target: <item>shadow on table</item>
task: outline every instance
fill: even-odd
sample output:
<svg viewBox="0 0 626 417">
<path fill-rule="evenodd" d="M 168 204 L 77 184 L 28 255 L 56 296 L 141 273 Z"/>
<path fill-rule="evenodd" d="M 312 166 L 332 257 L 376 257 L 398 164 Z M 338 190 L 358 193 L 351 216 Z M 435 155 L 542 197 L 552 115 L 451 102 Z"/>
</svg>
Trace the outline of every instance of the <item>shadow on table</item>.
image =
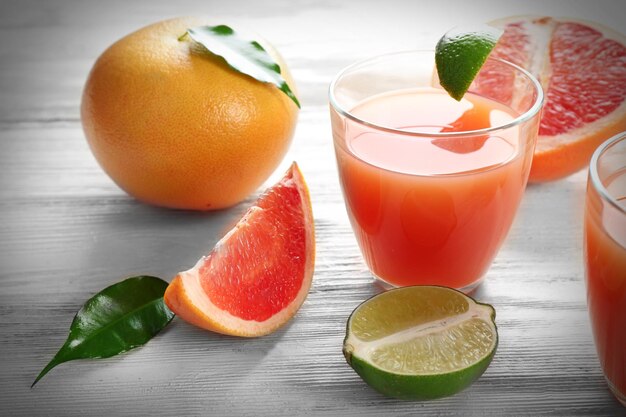
<svg viewBox="0 0 626 417">
<path fill-rule="evenodd" d="M 178 272 L 189 269 L 203 256 L 209 253 L 215 244 L 237 221 L 251 204 L 247 201 L 231 208 L 218 211 L 200 212 L 166 209 L 143 204 L 129 197 L 121 197 L 104 201 L 84 201 L 72 208 L 66 215 L 64 220 L 82 243 L 73 256 L 79 267 L 87 274 L 94 274 L 110 281 L 126 276 L 145 274 L 156 275 L 168 280 Z"/>
</svg>

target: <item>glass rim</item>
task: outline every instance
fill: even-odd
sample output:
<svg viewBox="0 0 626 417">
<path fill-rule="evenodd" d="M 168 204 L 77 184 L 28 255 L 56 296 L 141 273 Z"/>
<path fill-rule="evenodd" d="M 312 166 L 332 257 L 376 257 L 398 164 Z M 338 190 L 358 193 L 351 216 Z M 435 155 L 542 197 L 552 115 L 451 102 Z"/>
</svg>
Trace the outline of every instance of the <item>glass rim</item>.
<svg viewBox="0 0 626 417">
<path fill-rule="evenodd" d="M 598 171 L 598 161 L 604 153 L 619 142 L 626 139 L 626 132 L 621 132 L 608 139 L 599 146 L 593 153 L 589 166 L 589 177 L 592 185 L 602 198 L 622 213 L 626 215 L 626 208 L 619 204 L 617 200 L 608 190 L 601 181 Z"/>
<path fill-rule="evenodd" d="M 339 80 L 348 72 L 361 65 L 383 58 L 387 58 L 395 56 L 431 52 L 434 57 L 435 50 L 406 50 L 382 54 L 355 62 L 344 68 L 334 77 L 329 87 L 329 101 L 332 107 L 341 115 L 355 122 L 374 129 L 390 133 L 415 137 L 442 138 L 452 138 L 487 134 L 517 126 L 529 120 L 537 114 L 542 108 L 545 96 L 540 83 L 532 74 L 517 65 L 505 60 L 498 58 L 488 58 L 488 60 L 499 62 L 512 68 L 522 73 L 525 77 L 529 79 L 537 92 L 537 97 L 532 106 L 526 111 L 514 119 L 504 124 L 481 129 L 456 132 L 423 132 L 394 128 L 370 122 L 356 116 L 339 104 L 335 96 L 334 91 Z"/>
</svg>

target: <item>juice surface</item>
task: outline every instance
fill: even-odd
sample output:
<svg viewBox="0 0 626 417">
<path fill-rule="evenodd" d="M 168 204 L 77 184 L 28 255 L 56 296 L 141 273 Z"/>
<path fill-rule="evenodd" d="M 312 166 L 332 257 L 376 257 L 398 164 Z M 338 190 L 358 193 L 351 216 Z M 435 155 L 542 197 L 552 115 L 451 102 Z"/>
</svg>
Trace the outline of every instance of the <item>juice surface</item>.
<svg viewBox="0 0 626 417">
<path fill-rule="evenodd" d="M 598 356 L 606 377 L 618 397 L 626 404 L 626 215 L 615 208 L 601 201 L 595 190 L 589 189 L 587 195 L 585 214 L 585 237 L 587 292 L 588 305 Z M 626 169 L 612 179 L 607 187 L 612 194 L 622 196 L 619 201 L 622 207 L 626 210 Z"/>
<path fill-rule="evenodd" d="M 525 186 L 533 147 L 520 143 L 520 130 L 518 126 L 488 134 L 448 139 L 408 136 L 377 129 L 346 119 L 343 132 L 334 131 L 339 172 L 347 208 L 359 244 L 369 267 L 376 276 L 395 286 L 430 284 L 465 288 L 479 281 L 488 268 L 511 225 Z M 474 130 L 507 124 L 518 116 L 511 109 L 482 97 L 470 94 L 458 103 L 441 90 L 422 88 L 397 91 L 373 97 L 357 105 L 351 112 L 356 117 L 377 125 L 418 132 L 448 132 Z"/>
</svg>

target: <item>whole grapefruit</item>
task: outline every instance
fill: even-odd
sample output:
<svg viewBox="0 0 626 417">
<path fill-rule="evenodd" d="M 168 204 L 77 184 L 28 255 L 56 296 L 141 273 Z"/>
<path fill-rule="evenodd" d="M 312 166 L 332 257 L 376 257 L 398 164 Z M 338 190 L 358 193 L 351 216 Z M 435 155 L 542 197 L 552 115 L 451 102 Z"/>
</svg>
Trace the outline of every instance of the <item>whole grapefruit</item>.
<svg viewBox="0 0 626 417">
<path fill-rule="evenodd" d="M 146 203 L 178 209 L 210 210 L 229 207 L 241 201 L 263 183 L 279 164 L 289 147 L 296 123 L 298 108 L 286 95 L 273 85 L 260 82 L 229 67 L 222 58 L 211 54 L 184 35 L 188 28 L 211 24 L 202 18 L 177 18 L 156 23 L 132 33 L 113 44 L 97 59 L 87 79 L 81 103 L 81 115 L 84 131 L 93 154 L 106 173 L 127 193 Z M 275 49 L 261 39 L 257 39 L 280 66 L 282 75 L 294 92 L 295 86 L 288 69 Z"/>
</svg>

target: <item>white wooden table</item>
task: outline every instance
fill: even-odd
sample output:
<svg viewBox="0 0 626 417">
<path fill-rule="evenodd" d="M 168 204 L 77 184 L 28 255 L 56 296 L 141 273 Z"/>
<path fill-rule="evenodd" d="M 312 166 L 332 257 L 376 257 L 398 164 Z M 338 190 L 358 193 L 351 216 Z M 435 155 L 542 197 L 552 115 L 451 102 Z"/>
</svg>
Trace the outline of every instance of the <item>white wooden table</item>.
<svg viewBox="0 0 626 417">
<path fill-rule="evenodd" d="M 450 27 L 468 20 L 483 21 L 508 15 L 530 13 L 575 16 L 603 22 L 625 33 L 625 9 L 622 1 L 568 2 L 479 2 L 472 8 L 464 1 L 412 2 L 395 0 L 347 3 L 299 0 L 255 2 L 224 0 L 160 2 L 144 1 L 0 1 L 0 414 L 25 416 L 156 415 L 528 415 L 609 416 L 626 415 L 606 388 L 595 352 L 586 309 L 582 257 L 582 212 L 586 175 L 582 172 L 560 182 L 529 187 L 510 235 L 475 297 L 496 307 L 501 342 L 492 365 L 476 384 L 454 397 L 428 402 L 406 402 L 385 398 L 367 387 L 345 362 L 340 350 L 347 316 L 361 301 L 380 291 L 368 273 L 350 229 L 337 180 L 327 108 L 327 86 L 334 75 L 345 65 L 378 53 L 417 48 L 432 48 L 440 35 Z M 268 337 L 246 340 L 199 331 L 178 319 L 146 346 L 108 360 L 71 362 L 57 367 L 31 391 L 30 383 L 65 340 L 72 317 L 85 300 L 104 287 L 130 275 L 151 274 L 168 279 L 206 253 L 255 197 L 227 211 L 204 213 L 165 210 L 139 204 L 119 190 L 99 168 L 83 139 L 78 110 L 82 86 L 92 62 L 110 43 L 141 26 L 167 17 L 204 13 L 219 23 L 238 25 L 259 32 L 283 53 L 297 81 L 303 106 L 291 152 L 268 183 L 276 179 L 293 159 L 298 161 L 310 187 L 317 230 L 317 262 L 312 290 L 302 309 L 287 327 Z"/>
</svg>

